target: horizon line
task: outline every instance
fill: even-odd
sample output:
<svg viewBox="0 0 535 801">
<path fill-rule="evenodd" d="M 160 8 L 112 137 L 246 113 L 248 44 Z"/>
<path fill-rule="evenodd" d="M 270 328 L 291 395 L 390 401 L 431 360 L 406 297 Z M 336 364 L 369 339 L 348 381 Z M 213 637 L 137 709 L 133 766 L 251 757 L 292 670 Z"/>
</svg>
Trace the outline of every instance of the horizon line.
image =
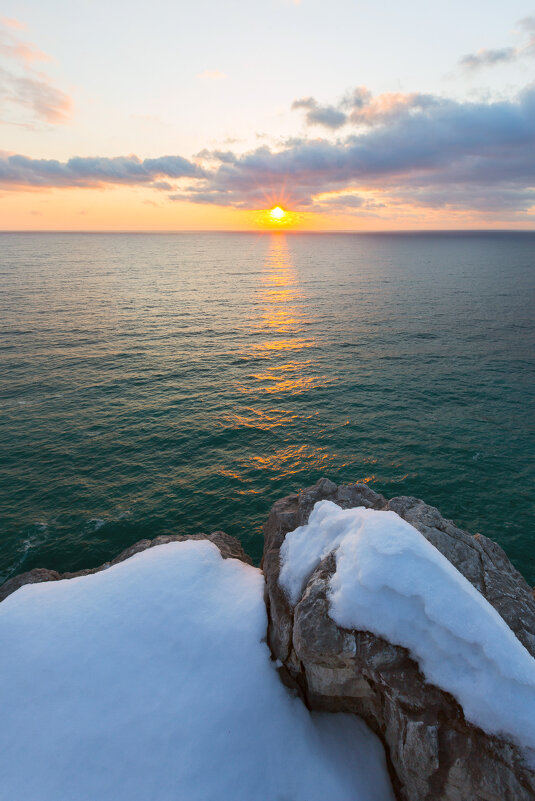
<svg viewBox="0 0 535 801">
<path fill-rule="evenodd" d="M 410 229 L 368 229 L 364 230 L 346 229 L 328 229 L 324 230 L 312 229 L 285 229 L 281 228 L 267 229 L 114 229 L 0 229 L 0 234 L 140 234 L 214 234 L 290 234 L 294 235 L 305 234 L 350 234 L 354 235 L 395 234 L 411 234 L 452 233 L 456 234 L 469 233 L 524 233 L 531 234 L 535 233 L 535 227 L 531 228 L 434 228 L 424 229 L 420 228 Z"/>
</svg>

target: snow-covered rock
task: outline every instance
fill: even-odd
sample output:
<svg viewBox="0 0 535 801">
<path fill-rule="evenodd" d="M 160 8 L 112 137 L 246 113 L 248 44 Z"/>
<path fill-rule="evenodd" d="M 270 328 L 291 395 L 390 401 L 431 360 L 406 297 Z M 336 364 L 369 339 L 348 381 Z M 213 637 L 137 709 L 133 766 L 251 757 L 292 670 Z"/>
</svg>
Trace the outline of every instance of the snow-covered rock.
<svg viewBox="0 0 535 801">
<path fill-rule="evenodd" d="M 12 801 L 273 801 L 393 801 L 382 746 L 362 721 L 353 716 L 312 713 L 281 684 L 264 638 L 267 624 L 262 572 L 234 558 L 224 559 L 213 538 L 158 544 L 93 574 L 23 585 L 0 603 L 0 798 Z M 231 538 L 222 539 L 223 552 Z"/>
<path fill-rule="evenodd" d="M 535 741 L 534 709 L 535 603 L 532 592 L 498 545 L 480 535 L 470 536 L 417 498 L 401 497 L 388 501 L 365 485 L 337 486 L 324 479 L 314 487 L 275 503 L 265 528 L 264 574 L 252 567 L 238 542 L 224 533 L 141 541 L 99 568 L 68 575 L 40 569 L 14 577 L 0 591 L 0 675 L 0 798 L 12 801 L 217 801 L 324 801 L 393 801 L 390 776 L 398 799 L 412 801 L 534 801 L 535 781 L 532 758 Z M 274 665 L 286 683 L 297 689 L 309 708 L 282 686 Z M 266 623 L 270 648 L 278 662 L 271 661 L 265 639 Z M 363 721 L 381 738 L 386 754 Z"/>
<path fill-rule="evenodd" d="M 17 575 L 9 579 L 0 586 L 0 602 L 23 585 L 74 578 L 99 572 L 123 561 L 140 552 L 153 547 L 171 542 L 181 542 L 189 540 L 207 540 L 215 544 L 220 551 L 223 558 L 236 558 L 248 564 L 253 565 L 251 558 L 245 553 L 241 544 L 238 540 L 222 531 L 216 531 L 210 534 L 180 535 L 161 535 L 151 539 L 140 540 L 127 548 L 110 561 L 93 568 L 85 569 L 74 572 L 61 573 L 45 568 L 35 568 L 31 570 Z"/>
<path fill-rule="evenodd" d="M 470 801 L 475 800 L 526 801 L 535 797 L 535 775 L 524 759 L 535 746 L 535 638 L 535 605 L 529 588 L 496 544 L 481 536 L 471 537 L 417 499 L 401 498 L 388 501 L 364 485 L 339 487 L 324 479 L 313 488 L 275 503 L 265 528 L 264 564 L 270 610 L 269 641 L 273 651 L 302 690 L 309 707 L 360 714 L 385 742 L 398 796 L 411 801 Z"/>
</svg>

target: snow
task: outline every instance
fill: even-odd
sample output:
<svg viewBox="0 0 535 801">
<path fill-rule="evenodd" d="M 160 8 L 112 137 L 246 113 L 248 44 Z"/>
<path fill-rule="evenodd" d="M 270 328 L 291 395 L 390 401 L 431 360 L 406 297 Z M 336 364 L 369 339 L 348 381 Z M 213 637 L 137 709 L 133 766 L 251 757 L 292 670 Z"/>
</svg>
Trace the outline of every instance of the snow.
<svg viewBox="0 0 535 801">
<path fill-rule="evenodd" d="M 451 693 L 462 706 L 467 719 L 490 733 L 507 735 L 530 750 L 535 748 L 535 661 L 497 612 L 461 573 L 416 529 L 393 512 L 356 508 L 344 510 L 328 500 L 316 504 L 307 524 L 288 534 L 281 549 L 280 582 L 293 606 L 298 601 L 308 577 L 324 557 L 335 551 L 336 567 L 328 588 L 330 616 L 339 626 L 369 631 L 409 650 L 430 682 Z"/>
<path fill-rule="evenodd" d="M 56 582 L 26 585 L 0 603 L 0 798 L 14 801 L 276 801 L 393 801 L 381 745 L 361 720 L 349 715 L 312 714 L 282 685 L 265 643 L 266 619 L 261 572 L 238 561 L 222 559 L 217 548 L 207 541 L 188 541 L 155 547 L 97 574 Z"/>
</svg>

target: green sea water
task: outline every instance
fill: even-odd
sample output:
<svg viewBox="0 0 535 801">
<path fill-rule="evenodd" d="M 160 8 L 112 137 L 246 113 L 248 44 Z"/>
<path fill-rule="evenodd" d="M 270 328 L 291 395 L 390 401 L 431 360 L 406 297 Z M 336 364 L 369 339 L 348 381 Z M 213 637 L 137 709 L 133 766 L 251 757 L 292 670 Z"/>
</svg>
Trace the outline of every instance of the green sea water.
<svg viewBox="0 0 535 801">
<path fill-rule="evenodd" d="M 327 477 L 337 482 L 362 481 L 388 495 L 418 495 L 471 533 L 481 532 L 497 540 L 530 582 L 535 583 L 533 519 L 535 474 L 534 463 L 535 233 L 351 235 L 337 234 L 1 234 L 0 239 L 0 581 L 38 565 L 65 571 L 95 566 L 141 538 L 222 529 L 238 537 L 257 562 L 262 554 L 261 525 L 275 499 Z"/>
</svg>

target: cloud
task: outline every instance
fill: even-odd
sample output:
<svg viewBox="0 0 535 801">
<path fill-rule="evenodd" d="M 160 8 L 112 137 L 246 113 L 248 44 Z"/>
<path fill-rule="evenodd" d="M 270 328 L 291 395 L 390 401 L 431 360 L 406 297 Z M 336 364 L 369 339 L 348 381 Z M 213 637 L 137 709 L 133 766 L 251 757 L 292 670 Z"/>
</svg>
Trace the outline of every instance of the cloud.
<svg viewBox="0 0 535 801">
<path fill-rule="evenodd" d="M 425 111 L 440 102 L 437 98 L 429 94 L 415 93 L 384 93 L 377 96 L 364 99 L 359 98 L 358 103 L 353 106 L 349 117 L 352 123 L 370 126 L 378 125 L 393 121 L 401 117 L 406 116 L 412 113 Z"/>
<path fill-rule="evenodd" d="M 370 90 L 364 86 L 358 86 L 349 93 L 343 100 L 341 105 L 353 109 L 363 108 L 368 105 L 372 97 Z"/>
<path fill-rule="evenodd" d="M 165 181 L 156 181 L 151 184 L 151 188 L 157 189 L 163 191 L 172 191 L 173 187 L 169 182 Z"/>
<path fill-rule="evenodd" d="M 490 193 L 488 187 L 475 185 L 470 187 L 455 184 L 446 186 L 428 186 L 408 188 L 405 194 L 401 193 L 397 195 L 397 202 L 404 202 L 412 205 L 440 210 L 451 210 L 471 212 L 476 211 L 483 211 L 495 214 L 505 214 L 509 212 L 524 212 L 535 206 L 535 188 L 496 186 Z"/>
<path fill-rule="evenodd" d="M 307 115 L 307 120 L 309 124 L 314 124 L 321 125 L 328 128 L 336 129 L 346 124 L 347 118 L 344 113 L 332 106 L 324 106 L 309 111 Z"/>
<path fill-rule="evenodd" d="M 475 53 L 468 54 L 459 60 L 459 65 L 466 70 L 473 71 L 486 67 L 515 62 L 525 57 L 535 56 L 535 17 L 525 17 L 518 22 L 519 34 L 524 37 L 524 42 L 515 47 L 510 46 L 494 49 L 481 49 Z"/>
<path fill-rule="evenodd" d="M 377 208 L 384 204 L 371 202 L 366 198 L 357 194 L 345 193 L 316 198 L 313 209 L 320 212 L 335 213 L 358 214 L 358 216 L 376 216 L 370 209 Z"/>
<path fill-rule="evenodd" d="M 517 24 L 521 32 L 527 37 L 522 48 L 525 53 L 531 55 L 535 55 L 535 16 L 521 18 Z"/>
<path fill-rule="evenodd" d="M 343 99 L 347 119 L 346 136 L 335 139 L 302 137 L 292 139 L 275 148 L 264 145 L 242 154 L 228 150 L 202 151 L 191 161 L 176 154 L 142 160 L 135 156 L 73 158 L 65 162 L 48 159 L 32 159 L 22 155 L 0 154 L 0 186 L 4 188 L 86 187 L 122 184 L 169 192 L 169 200 L 247 208 L 266 208 L 274 198 L 284 196 L 290 209 L 341 211 L 348 213 L 376 213 L 385 206 L 399 210 L 408 207 L 468 210 L 496 215 L 501 209 L 509 215 L 531 213 L 535 203 L 535 88 L 534 84 L 509 100 L 465 102 L 427 94 L 385 94 L 374 97 L 362 88 Z M 313 99 L 303 98 L 297 107 L 308 111 L 317 109 Z"/>
<path fill-rule="evenodd" d="M 518 54 L 516 48 L 508 47 L 498 49 L 480 49 L 477 53 L 465 55 L 459 62 L 462 67 L 473 70 L 481 67 L 510 62 L 516 59 Z"/>
<path fill-rule="evenodd" d="M 12 104 L 29 112 L 29 117 L 42 120 L 48 123 L 58 123 L 65 122 L 70 115 L 71 107 L 71 101 L 69 97 L 53 86 L 45 78 L 24 76 L 19 77 L 0 67 L 0 104 L 5 105 Z"/>
<path fill-rule="evenodd" d="M 334 195 L 333 197 L 322 198 L 319 202 L 323 205 L 334 207 L 347 208 L 361 208 L 367 204 L 364 197 L 353 194 Z"/>
<path fill-rule="evenodd" d="M 309 97 L 296 100 L 292 104 L 292 110 L 305 109 L 305 122 L 309 125 L 318 125 L 335 130 L 348 123 L 360 126 L 375 126 L 390 122 L 399 117 L 417 111 L 422 111 L 437 103 L 437 99 L 430 94 L 416 93 L 384 93 L 374 97 L 366 87 L 360 86 L 347 95 L 336 105 L 320 105 L 315 98 Z"/>
<path fill-rule="evenodd" d="M 141 160 L 135 156 L 109 158 L 103 157 L 75 157 L 63 162 L 52 159 L 32 159 L 22 155 L 0 153 L 0 187 L 5 188 L 16 187 L 20 188 L 89 187 L 118 184 L 127 185 L 148 185 L 155 189 L 170 188 L 172 185 L 162 186 L 162 179 L 199 178 L 204 176 L 203 170 L 197 165 L 179 156 L 165 156 L 158 158 Z"/>
<path fill-rule="evenodd" d="M 329 196 L 321 196 L 315 200 L 315 204 L 322 210 L 337 210 L 346 212 L 358 209 L 368 214 L 373 210 L 383 208 L 385 204 L 376 200 L 372 200 L 368 197 L 352 193 L 345 192 L 340 194 L 336 194 Z"/>
<path fill-rule="evenodd" d="M 530 87 L 513 100 L 487 103 L 460 102 L 429 95 L 390 96 L 389 102 L 370 99 L 356 111 L 365 115 L 369 126 L 336 142 L 323 139 L 297 139 L 278 150 L 262 147 L 221 163 L 189 191 L 189 199 L 201 202 L 215 202 L 230 205 L 259 204 L 278 187 L 284 186 L 297 207 L 313 204 L 316 194 L 362 186 L 423 203 L 434 204 L 430 187 L 442 187 L 458 204 L 462 195 L 482 209 L 493 205 L 492 192 L 510 190 L 509 198 L 521 209 L 529 206 L 535 175 L 535 87 Z"/>
<path fill-rule="evenodd" d="M 23 23 L 18 20 L 14 18 L 0 17 L 0 24 L 6 27 L 15 29 L 20 30 L 24 29 L 26 27 Z"/>
<path fill-rule="evenodd" d="M 215 161 L 228 163 L 232 163 L 236 161 L 237 157 L 232 151 L 227 151 L 203 149 L 197 155 L 198 158 L 208 161 Z"/>
<path fill-rule="evenodd" d="M 335 130 L 344 125 L 347 121 L 347 115 L 340 109 L 333 106 L 321 106 L 314 98 L 310 97 L 294 101 L 292 104 L 292 109 L 306 109 L 305 121 L 309 125 L 318 125 Z"/>
<path fill-rule="evenodd" d="M 213 81 L 217 81 L 222 80 L 226 78 L 226 74 L 218 69 L 207 69 L 197 74 L 197 77 L 203 80 Z"/>
<path fill-rule="evenodd" d="M 15 124 L 30 124 L 38 121 L 52 124 L 66 122 L 71 113 L 72 101 L 64 92 L 54 86 L 46 75 L 35 68 L 35 63 L 51 61 L 50 57 L 41 51 L 32 43 L 21 40 L 14 31 L 23 27 L 16 24 L 16 20 L 8 20 L 4 18 L 0 20 L 0 122 Z"/>
<path fill-rule="evenodd" d="M 23 41 L 12 31 L 14 30 L 21 30 L 25 27 L 15 19 L 0 18 L 0 57 L 20 62 L 27 66 L 39 61 L 44 62 L 50 62 L 52 58 L 40 50 L 32 43 Z"/>
</svg>

